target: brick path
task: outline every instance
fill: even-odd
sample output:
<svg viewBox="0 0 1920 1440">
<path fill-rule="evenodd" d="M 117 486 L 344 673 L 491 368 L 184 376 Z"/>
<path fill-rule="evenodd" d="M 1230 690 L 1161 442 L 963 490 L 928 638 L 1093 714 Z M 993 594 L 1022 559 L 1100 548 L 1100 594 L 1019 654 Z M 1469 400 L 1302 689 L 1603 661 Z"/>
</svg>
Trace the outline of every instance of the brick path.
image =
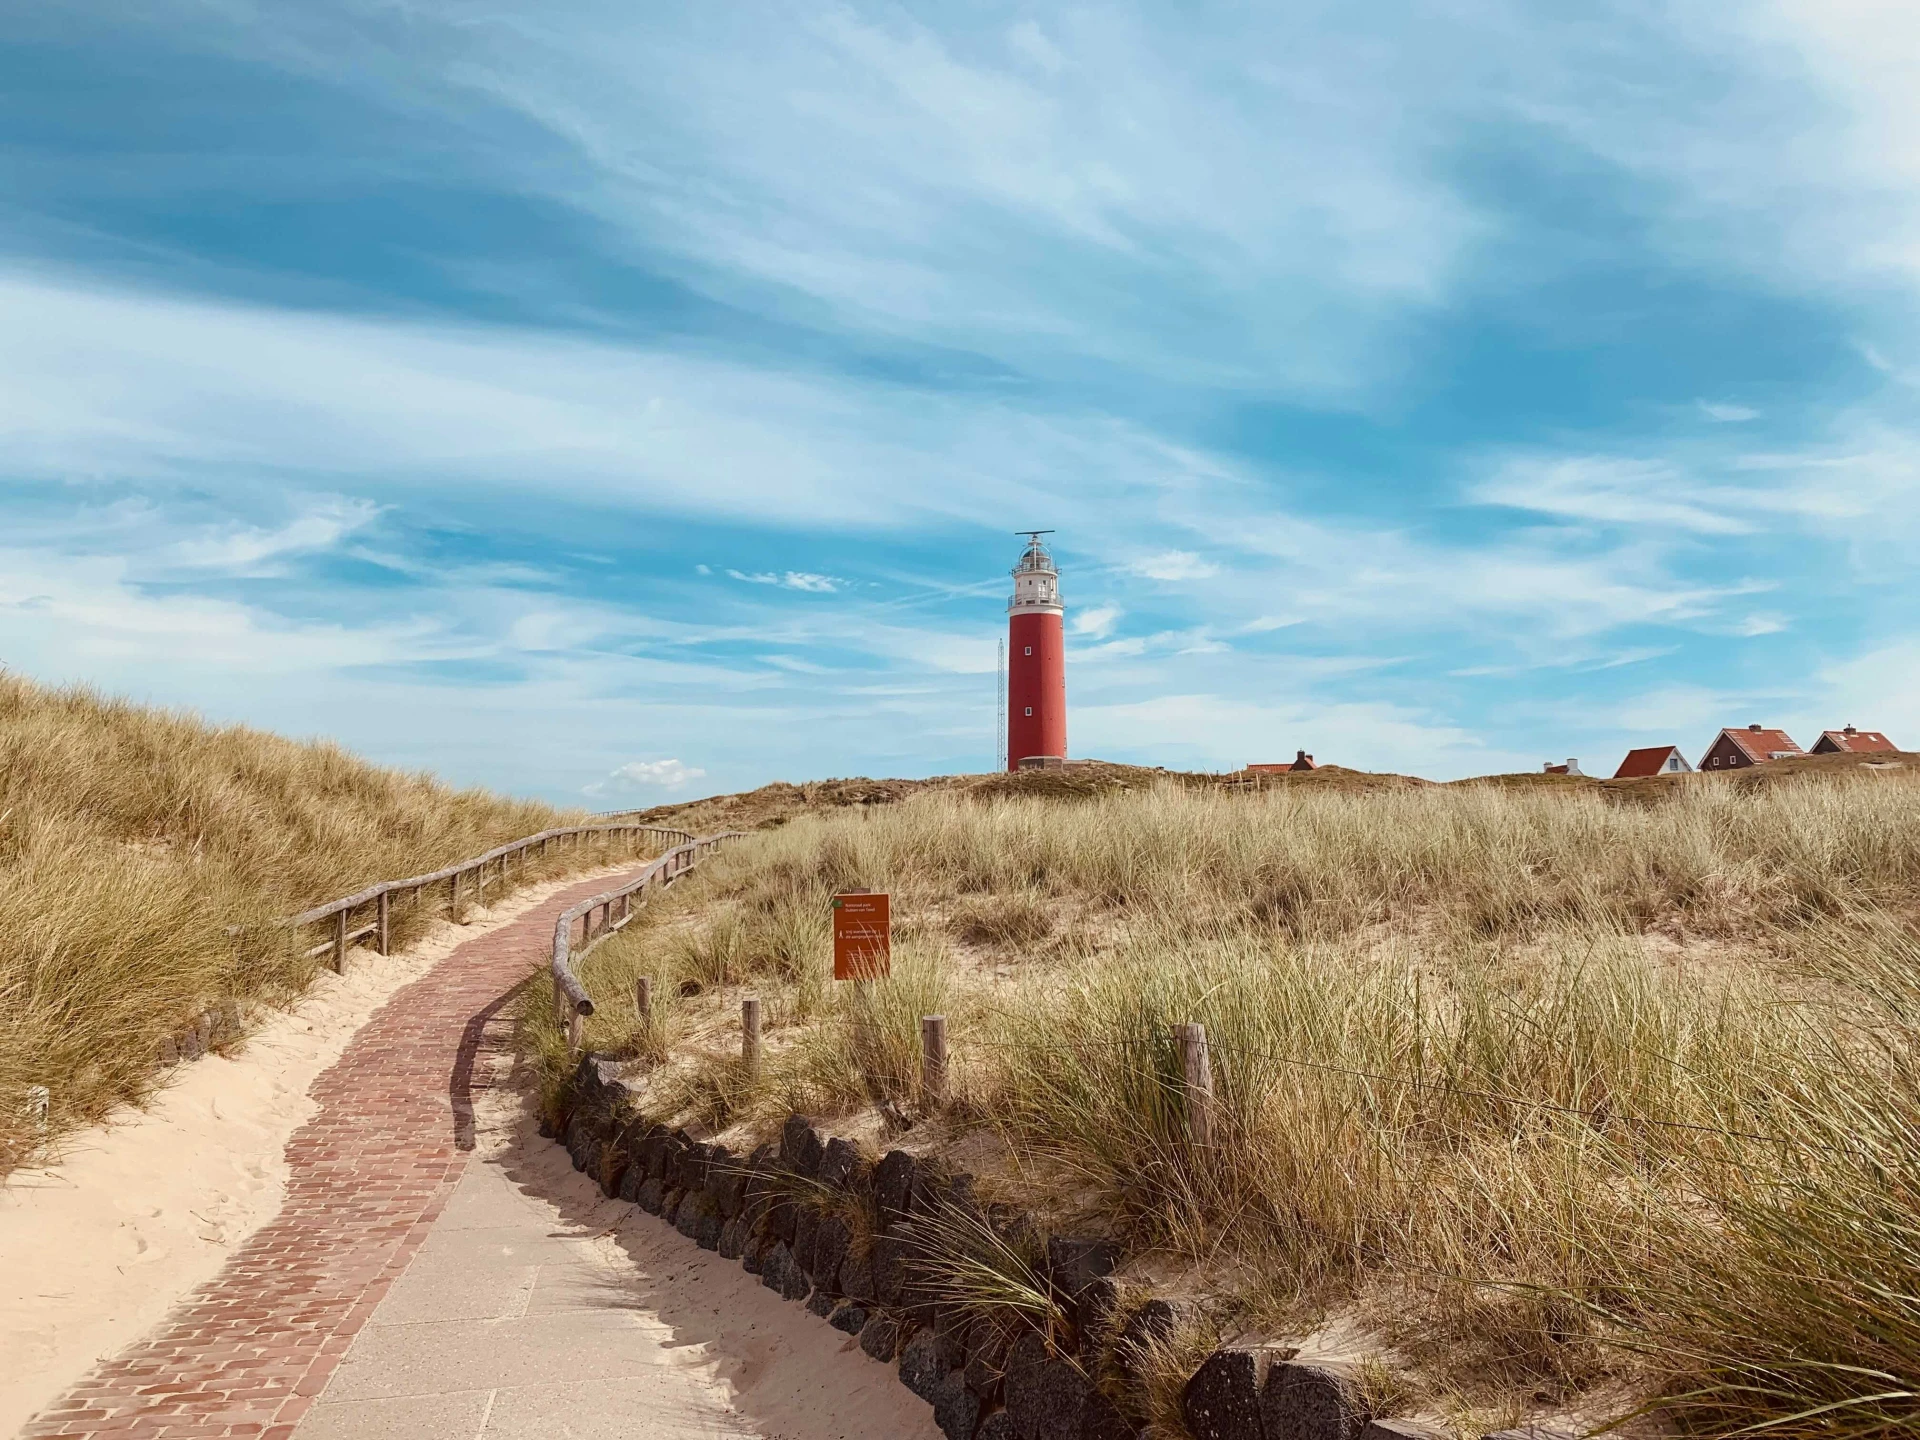
<svg viewBox="0 0 1920 1440">
<path fill-rule="evenodd" d="M 470 1079 L 481 1029 L 509 991 L 545 955 L 557 911 L 609 886 L 605 878 L 564 889 L 501 928 L 465 943 L 381 1007 L 311 1090 L 320 1112 L 288 1141 L 289 1182 L 282 1210 L 234 1254 L 218 1277 L 179 1304 L 147 1338 L 101 1366 L 23 1430 L 22 1436 L 241 1437 L 287 1440 L 396 1276 L 400 1275 L 462 1175 L 473 1143 Z"/>
</svg>

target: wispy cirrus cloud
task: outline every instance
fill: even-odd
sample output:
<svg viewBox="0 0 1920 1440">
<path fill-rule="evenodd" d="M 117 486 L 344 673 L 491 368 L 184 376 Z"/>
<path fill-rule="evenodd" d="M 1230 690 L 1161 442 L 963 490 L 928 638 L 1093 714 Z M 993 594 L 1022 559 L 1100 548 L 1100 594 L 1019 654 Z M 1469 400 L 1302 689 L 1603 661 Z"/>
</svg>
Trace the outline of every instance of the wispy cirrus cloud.
<svg viewBox="0 0 1920 1440">
<path fill-rule="evenodd" d="M 749 573 L 730 568 L 725 573 L 735 580 L 753 584 L 774 586 L 803 592 L 826 594 L 842 589 L 846 582 L 836 577 L 806 571 L 762 572 Z"/>
</svg>

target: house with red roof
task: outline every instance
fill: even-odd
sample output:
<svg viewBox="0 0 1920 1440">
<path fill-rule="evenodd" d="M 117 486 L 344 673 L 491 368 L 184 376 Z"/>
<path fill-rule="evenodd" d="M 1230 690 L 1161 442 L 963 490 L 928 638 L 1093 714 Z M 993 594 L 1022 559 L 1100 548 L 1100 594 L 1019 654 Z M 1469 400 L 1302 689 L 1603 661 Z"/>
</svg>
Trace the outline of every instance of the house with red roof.
<svg viewBox="0 0 1920 1440">
<path fill-rule="evenodd" d="M 1814 754 L 1892 752 L 1898 748 L 1881 732 L 1859 730 L 1850 724 L 1841 729 L 1825 731 L 1810 750 Z"/>
<path fill-rule="evenodd" d="M 1313 757 L 1303 750 L 1298 750 L 1295 762 L 1286 763 L 1250 763 L 1245 768 L 1249 774 L 1283 774 L 1310 771 L 1316 768 Z"/>
<path fill-rule="evenodd" d="M 1618 767 L 1613 778 L 1642 778 L 1662 774 L 1690 773 L 1693 768 L 1687 762 L 1677 746 L 1665 745 L 1631 749 Z"/>
<path fill-rule="evenodd" d="M 1755 724 L 1739 729 L 1723 729 L 1699 763 L 1698 768 L 1702 772 L 1753 767 L 1770 761 L 1804 755 L 1805 751 L 1783 731 Z"/>
</svg>

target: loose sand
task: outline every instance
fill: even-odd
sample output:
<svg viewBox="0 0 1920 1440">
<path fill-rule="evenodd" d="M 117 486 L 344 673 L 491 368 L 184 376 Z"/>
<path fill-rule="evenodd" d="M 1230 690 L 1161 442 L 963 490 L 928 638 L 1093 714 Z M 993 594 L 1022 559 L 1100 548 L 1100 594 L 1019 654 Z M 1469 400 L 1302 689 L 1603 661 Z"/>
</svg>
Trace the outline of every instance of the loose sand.
<svg viewBox="0 0 1920 1440">
<path fill-rule="evenodd" d="M 71 1138 L 57 1168 L 16 1172 L 0 1190 L 0 1435 L 10 1435 L 97 1363 L 146 1332 L 179 1299 L 217 1274 L 233 1249 L 281 1208 L 286 1174 L 283 1146 L 314 1111 L 308 1085 L 338 1059 L 355 1032 L 387 998 L 462 943 L 518 915 L 547 896 L 594 873 L 617 874 L 633 868 L 625 864 L 523 890 L 488 911 L 473 910 L 465 927 L 443 922 L 408 951 L 388 958 L 356 949 L 344 977 L 324 973 L 291 1011 L 268 1018 L 231 1058 L 213 1054 L 178 1069 L 150 1107 Z"/>
</svg>

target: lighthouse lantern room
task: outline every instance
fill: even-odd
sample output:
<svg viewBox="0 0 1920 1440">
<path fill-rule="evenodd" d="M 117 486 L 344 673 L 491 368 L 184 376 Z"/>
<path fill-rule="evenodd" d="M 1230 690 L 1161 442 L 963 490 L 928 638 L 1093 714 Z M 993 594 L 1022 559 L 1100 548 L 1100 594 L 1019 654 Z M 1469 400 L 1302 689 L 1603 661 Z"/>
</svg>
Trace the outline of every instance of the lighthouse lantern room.
<svg viewBox="0 0 1920 1440">
<path fill-rule="evenodd" d="M 1029 541 L 1013 572 L 1014 592 L 1008 602 L 1007 763 L 1009 770 L 1064 761 L 1066 754 L 1066 704 L 1064 670 L 1063 605 L 1059 597 L 1058 571 L 1041 538 L 1052 531 L 1019 532 Z"/>
</svg>

